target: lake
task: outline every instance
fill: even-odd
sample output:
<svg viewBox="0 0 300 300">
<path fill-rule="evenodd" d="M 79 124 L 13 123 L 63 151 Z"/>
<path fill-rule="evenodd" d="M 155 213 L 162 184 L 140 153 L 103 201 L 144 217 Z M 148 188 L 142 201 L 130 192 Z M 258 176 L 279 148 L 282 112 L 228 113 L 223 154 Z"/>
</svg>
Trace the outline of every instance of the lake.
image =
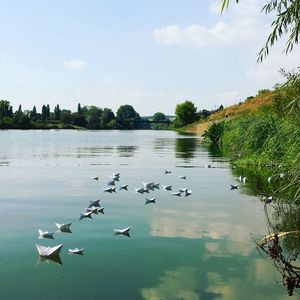
<svg viewBox="0 0 300 300">
<path fill-rule="evenodd" d="M 196 136 L 184 136 L 168 131 L 117 131 L 35 130 L 0 131 L 0 237 L 1 241 L 0 254 L 0 299 L 96 299 L 113 300 L 126 299 L 167 300 L 182 299 L 187 300 L 220 299 L 288 299 L 286 288 L 274 281 L 282 279 L 277 270 L 258 253 L 254 240 L 268 234 L 262 202 L 257 197 L 244 194 L 242 185 L 238 190 L 230 190 L 230 184 L 238 183 L 237 175 L 232 174 L 228 161 L 211 153 L 201 143 L 201 138 Z M 38 255 L 35 243 L 48 246 L 64 243 L 60 256 L 61 261 L 42 260 Z M 99 199 L 105 214 L 93 215 L 93 219 L 79 220 L 79 212 L 89 205 L 89 201 Z M 55 223 L 71 223 L 71 233 L 56 232 L 53 239 L 38 239 L 38 229 L 55 231 Z M 110 177 L 117 172 L 121 174 L 115 193 L 110 194 L 103 191 Z M 134 189 L 142 186 L 142 182 L 160 182 L 160 188 L 143 194 L 136 193 Z M 163 189 L 161 185 L 172 185 L 173 191 L 183 188 L 192 189 L 192 196 L 178 197 Z M 122 235 L 114 236 L 113 229 L 131 226 L 130 238 Z M 84 248 L 84 256 L 68 254 L 68 248 Z M 156 197 L 156 203 L 145 205 L 146 197 Z M 128 184 L 128 191 L 117 189 L 122 184 Z M 99 181 L 93 180 L 93 176 L 99 176 Z M 172 174 L 165 174 L 165 170 L 171 170 Z M 185 175 L 187 180 L 178 178 Z"/>
</svg>

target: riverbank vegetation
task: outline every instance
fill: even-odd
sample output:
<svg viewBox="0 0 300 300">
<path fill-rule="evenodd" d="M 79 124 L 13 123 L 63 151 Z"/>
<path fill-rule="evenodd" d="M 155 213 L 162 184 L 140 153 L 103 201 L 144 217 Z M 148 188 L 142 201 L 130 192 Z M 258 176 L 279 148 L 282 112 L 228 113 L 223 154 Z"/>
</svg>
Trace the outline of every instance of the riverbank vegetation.
<svg viewBox="0 0 300 300">
<path fill-rule="evenodd" d="M 284 84 L 276 85 L 273 91 L 267 91 L 265 92 L 269 100 L 266 104 L 251 110 L 246 110 L 234 117 L 228 118 L 221 118 L 213 122 L 207 130 L 204 135 L 211 143 L 221 148 L 223 153 L 231 158 L 236 168 L 243 169 L 247 169 L 259 176 L 266 182 L 268 177 L 270 182 L 269 186 L 273 188 L 273 192 L 279 194 L 283 193 L 285 197 L 292 198 L 299 202 L 300 200 L 300 73 L 288 73 L 281 71 L 286 80 Z"/>
<path fill-rule="evenodd" d="M 59 105 L 55 106 L 52 112 L 49 105 L 43 105 L 40 113 L 37 110 L 35 105 L 32 110 L 22 110 L 21 104 L 15 112 L 9 101 L 0 100 L 0 129 L 96 129 L 94 130 L 103 129 L 173 129 L 170 119 L 162 113 L 155 113 L 153 117 L 142 118 L 131 105 L 121 105 L 115 114 L 110 108 L 100 108 L 96 106 L 86 106 L 82 107 L 79 103 L 76 113 L 66 109 L 61 109 Z"/>
</svg>

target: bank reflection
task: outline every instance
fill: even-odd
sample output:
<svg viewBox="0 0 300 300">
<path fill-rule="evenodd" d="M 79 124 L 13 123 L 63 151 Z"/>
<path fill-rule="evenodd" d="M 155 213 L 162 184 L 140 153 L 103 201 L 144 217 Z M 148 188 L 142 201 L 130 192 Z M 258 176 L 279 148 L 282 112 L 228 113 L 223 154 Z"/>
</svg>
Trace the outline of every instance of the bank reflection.
<svg viewBox="0 0 300 300">
<path fill-rule="evenodd" d="M 286 288 L 288 296 L 293 296 L 295 293 L 300 294 L 300 261 L 299 257 L 300 251 L 300 206 L 294 201 L 295 197 L 292 193 L 284 194 L 282 187 L 282 180 L 279 175 L 272 177 L 272 181 L 268 181 L 268 170 L 262 171 L 251 170 L 244 168 L 233 168 L 233 175 L 247 177 L 248 179 L 246 184 L 241 184 L 241 191 L 249 195 L 257 196 L 258 201 L 262 202 L 262 210 L 264 211 L 266 223 L 265 235 L 260 238 L 255 238 L 253 242 L 259 252 L 265 259 L 269 263 L 276 269 L 281 279 L 276 282 L 282 285 Z M 269 201 L 265 200 L 269 197 Z"/>
<path fill-rule="evenodd" d="M 118 152 L 119 157 L 125 157 L 129 158 L 130 157 L 134 157 L 135 153 L 138 149 L 138 147 L 136 146 L 123 146 L 121 145 L 116 148 L 117 150 L 117 154 Z"/>
<path fill-rule="evenodd" d="M 300 249 L 300 207 L 294 203 L 285 203 L 283 201 L 278 202 L 272 205 L 266 205 L 264 209 L 267 223 L 267 230 L 268 234 L 259 241 L 256 241 L 258 250 L 274 267 L 278 271 L 282 278 L 279 282 L 286 287 L 288 295 L 291 296 L 296 293 L 300 294 L 300 261 L 299 257 Z"/>
<path fill-rule="evenodd" d="M 184 161 L 188 161 L 195 156 L 195 152 L 197 148 L 199 141 L 200 140 L 196 137 L 179 137 L 181 138 L 176 138 L 175 143 L 175 154 L 176 158 L 180 158 L 186 160 Z"/>
</svg>

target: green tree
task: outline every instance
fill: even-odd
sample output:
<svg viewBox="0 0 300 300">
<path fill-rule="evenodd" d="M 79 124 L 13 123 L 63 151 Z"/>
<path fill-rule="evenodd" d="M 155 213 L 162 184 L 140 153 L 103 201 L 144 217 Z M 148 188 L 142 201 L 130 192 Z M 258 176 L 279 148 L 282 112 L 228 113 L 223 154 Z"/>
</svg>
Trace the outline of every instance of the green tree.
<svg viewBox="0 0 300 300">
<path fill-rule="evenodd" d="M 79 115 L 78 113 L 72 113 L 71 116 L 71 123 L 74 125 L 82 127 L 85 127 L 87 123 L 85 116 L 82 114 Z"/>
<path fill-rule="evenodd" d="M 101 116 L 100 125 L 101 129 L 110 129 L 112 125 L 113 125 L 112 120 L 115 120 L 115 116 L 112 110 L 108 108 L 104 108 L 102 113 Z"/>
<path fill-rule="evenodd" d="M 32 110 L 32 112 L 31 110 L 29 117 L 30 115 L 30 120 L 33 120 L 31 121 L 36 122 L 37 118 L 37 113 L 36 106 L 34 106 Z"/>
<path fill-rule="evenodd" d="M 5 100 L 1 100 L 0 103 L 0 119 L 3 119 L 5 117 L 10 117 L 10 119 L 13 115 L 12 110 L 12 106 L 10 106 L 10 102 Z"/>
<path fill-rule="evenodd" d="M 47 109 L 45 105 L 43 105 L 42 108 L 41 117 L 42 121 L 45 121 L 47 117 Z"/>
<path fill-rule="evenodd" d="M 170 121 L 164 114 L 160 112 L 157 112 L 153 115 L 152 120 L 155 123 L 151 125 L 152 129 L 161 130 L 165 130 L 169 129 Z"/>
<path fill-rule="evenodd" d="M 54 119 L 56 120 L 60 120 L 61 118 L 61 111 L 58 104 L 57 105 L 56 107 L 55 105 L 54 112 Z"/>
<path fill-rule="evenodd" d="M 70 124 L 71 122 L 71 112 L 72 111 L 68 110 L 63 109 L 61 112 L 61 122 L 64 124 Z"/>
<path fill-rule="evenodd" d="M 102 114 L 102 109 L 99 108 L 95 106 L 91 106 L 89 107 L 85 107 L 86 109 L 85 115 L 87 123 L 86 126 L 90 129 L 100 129 L 100 118 Z"/>
<path fill-rule="evenodd" d="M 46 109 L 46 118 L 49 119 L 50 119 L 50 108 L 49 104 L 47 104 Z"/>
<path fill-rule="evenodd" d="M 13 128 L 13 115 L 12 106 L 11 106 L 9 101 L 4 100 L 0 100 L 0 128 Z"/>
<path fill-rule="evenodd" d="M 82 110 L 81 105 L 82 104 L 78 103 L 77 112 L 79 115 L 82 114 Z"/>
<path fill-rule="evenodd" d="M 175 124 L 176 127 L 182 127 L 192 123 L 196 121 L 197 119 L 197 109 L 193 102 L 189 101 L 185 101 L 185 102 L 176 106 L 175 115 L 176 115 Z"/>
<path fill-rule="evenodd" d="M 166 115 L 160 112 L 157 112 L 153 115 L 152 120 L 153 122 L 164 123 L 162 122 L 167 122 L 170 120 L 165 116 Z"/>
<path fill-rule="evenodd" d="M 285 52 L 288 53 L 293 50 L 295 44 L 298 44 L 299 40 L 300 28 L 300 0 L 271 0 L 264 5 L 261 11 L 267 15 L 271 14 L 275 14 L 275 18 L 272 22 L 271 26 L 272 30 L 263 48 L 259 52 L 257 61 L 262 61 L 269 53 L 269 48 L 273 46 L 277 40 L 283 36 L 283 35 L 287 35 L 288 37 L 286 44 Z M 229 6 L 230 0 L 223 0 L 222 5 L 222 12 Z M 235 0 L 236 4 L 240 2 L 240 0 Z"/>
<path fill-rule="evenodd" d="M 116 118 L 119 128 L 124 129 L 137 129 L 139 128 L 140 118 L 141 120 L 140 116 L 134 109 L 131 105 L 121 105 L 117 111 Z"/>
</svg>

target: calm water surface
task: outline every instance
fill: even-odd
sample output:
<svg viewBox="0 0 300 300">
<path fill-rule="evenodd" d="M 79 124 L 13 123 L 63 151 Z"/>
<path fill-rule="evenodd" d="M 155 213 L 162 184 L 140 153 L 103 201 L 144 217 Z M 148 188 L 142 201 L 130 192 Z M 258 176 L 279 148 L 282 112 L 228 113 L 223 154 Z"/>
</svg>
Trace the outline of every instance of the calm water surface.
<svg viewBox="0 0 300 300">
<path fill-rule="evenodd" d="M 128 299 L 165 300 L 182 299 L 186 300 L 215 299 L 287 299 L 285 288 L 274 283 L 281 278 L 274 268 L 257 253 L 251 234 L 258 238 L 267 234 L 262 206 L 256 197 L 245 195 L 236 190 L 230 192 L 230 184 L 237 183 L 237 178 L 232 175 L 227 161 L 223 158 L 213 156 L 202 146 L 198 137 L 179 135 L 173 132 L 151 131 L 0 131 L 0 208 L 1 212 L 0 227 L 0 295 L 1 299 L 96 299 L 111 300 Z M 143 182 L 155 181 L 165 185 L 172 185 L 174 190 L 186 187 L 192 190 L 192 197 L 175 197 L 162 189 L 143 195 L 134 192 L 134 187 L 141 187 Z M 49 246 L 64 243 L 60 257 L 62 265 L 49 261 L 40 261 L 35 247 L 36 243 Z M 56 233 L 54 240 L 38 240 L 37 229 L 53 231 L 55 222 L 62 223 L 72 222 L 72 234 Z M 106 215 L 93 216 L 93 220 L 78 220 L 79 214 L 88 204 L 89 200 L 100 199 Z M 128 184 L 128 191 L 119 191 L 115 194 L 104 193 L 103 189 L 113 172 L 121 172 L 120 184 Z M 113 235 L 113 228 L 131 227 L 131 238 Z M 84 248 L 84 256 L 68 255 L 68 248 Z M 157 204 L 144 205 L 146 196 L 156 197 Z M 171 175 L 164 175 L 165 168 L 173 171 Z M 99 176 L 100 182 L 92 180 L 92 176 Z M 180 175 L 187 175 L 187 180 L 178 179 Z M 205 168 L 209 163 L 215 168 Z"/>
</svg>

